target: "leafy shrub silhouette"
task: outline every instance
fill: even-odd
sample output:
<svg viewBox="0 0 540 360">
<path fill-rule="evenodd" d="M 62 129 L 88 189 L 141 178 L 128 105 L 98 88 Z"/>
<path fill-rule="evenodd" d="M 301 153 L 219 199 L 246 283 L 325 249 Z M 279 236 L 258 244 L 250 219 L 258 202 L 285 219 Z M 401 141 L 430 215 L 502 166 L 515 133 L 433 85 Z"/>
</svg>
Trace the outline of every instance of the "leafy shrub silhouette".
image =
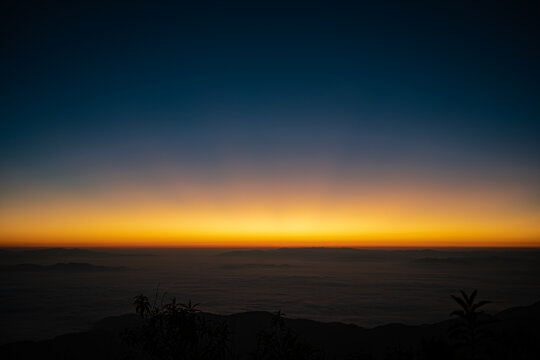
<svg viewBox="0 0 540 360">
<path fill-rule="evenodd" d="M 158 293 L 156 290 L 156 296 L 153 305 L 145 295 L 141 294 L 134 298 L 135 311 L 143 320 L 143 325 L 129 336 L 129 342 L 144 353 L 154 358 L 165 360 L 170 359 L 208 360 L 213 359 L 227 359 L 231 358 L 229 349 L 230 337 L 226 322 L 209 322 L 197 307 L 199 304 L 192 304 L 191 300 L 186 304 L 177 303 L 175 298 L 169 303 L 163 304 L 164 293 L 159 307 L 157 303 Z"/>
<path fill-rule="evenodd" d="M 457 346 L 465 349 L 464 356 L 474 360 L 480 356 L 480 347 L 490 334 L 490 330 L 486 326 L 494 322 L 493 318 L 484 314 L 484 312 L 478 309 L 492 302 L 490 301 L 484 301 L 474 302 L 478 291 L 474 290 L 469 296 L 465 291 L 461 291 L 461 297 L 450 295 L 461 308 L 452 312 L 450 316 L 458 316 L 458 321 L 449 328 L 449 335 L 454 341 Z"/>
<path fill-rule="evenodd" d="M 279 310 L 273 317 L 271 326 L 269 329 L 261 331 L 257 336 L 257 347 L 253 357 L 256 360 L 290 360 L 319 359 L 323 356 L 308 344 L 298 339 L 298 337 L 285 323 L 284 314 Z"/>
</svg>

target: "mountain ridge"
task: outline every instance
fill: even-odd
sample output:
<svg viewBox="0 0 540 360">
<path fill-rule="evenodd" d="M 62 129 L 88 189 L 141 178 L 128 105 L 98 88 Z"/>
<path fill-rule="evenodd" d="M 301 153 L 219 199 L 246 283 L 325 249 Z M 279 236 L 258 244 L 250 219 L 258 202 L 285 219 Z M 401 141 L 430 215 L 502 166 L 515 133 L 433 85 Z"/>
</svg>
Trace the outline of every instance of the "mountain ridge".
<svg viewBox="0 0 540 360">
<path fill-rule="evenodd" d="M 327 359 L 343 359 L 352 354 L 373 354 L 372 359 L 385 358 L 385 354 L 396 349 L 412 351 L 428 344 L 437 344 L 446 338 L 449 326 L 456 321 L 449 319 L 434 323 L 418 325 L 409 325 L 398 323 L 392 323 L 369 328 L 338 322 L 323 322 L 306 319 L 284 318 L 285 323 L 301 340 L 313 345 L 325 353 Z M 63 335 L 48 340 L 15 342 L 0 346 L 0 354 L 3 359 L 30 359 L 39 354 L 40 358 L 52 359 L 61 358 L 71 359 L 116 358 L 124 351 L 128 351 L 125 343 L 122 339 L 122 335 L 142 322 L 136 314 L 125 314 L 105 318 L 97 322 L 91 330 Z M 234 339 L 234 344 L 240 359 L 247 359 L 253 351 L 257 340 L 257 334 L 269 327 L 274 317 L 273 313 L 262 311 L 253 311 L 222 315 L 203 313 L 208 320 L 225 321 Z M 540 330 L 536 324 L 540 323 L 540 300 L 530 305 L 514 307 L 497 312 L 494 316 L 498 321 L 492 325 L 493 332 L 499 336 L 509 336 L 512 341 L 519 341 L 524 335 L 534 338 L 540 336 Z M 540 348 L 531 347 L 520 351 L 532 351 L 540 355 Z M 87 349 L 83 355 L 77 350 L 82 348 Z"/>
</svg>

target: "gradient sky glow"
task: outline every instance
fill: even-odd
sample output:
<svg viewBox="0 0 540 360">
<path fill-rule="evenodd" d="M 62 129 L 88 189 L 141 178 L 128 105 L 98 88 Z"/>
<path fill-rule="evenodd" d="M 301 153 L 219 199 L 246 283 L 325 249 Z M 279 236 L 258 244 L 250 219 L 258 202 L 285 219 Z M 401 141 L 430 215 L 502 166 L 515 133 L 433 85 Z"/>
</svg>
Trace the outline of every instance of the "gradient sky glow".
<svg viewBox="0 0 540 360">
<path fill-rule="evenodd" d="M 256 4 L 196 1 L 156 7 L 136 1 L 114 6 L 106 2 L 20 2 L 2 6 L 1 108 L 0 139 L 0 245 L 229 246 L 540 246 L 540 46 L 534 34 L 539 33 L 536 10 L 517 5 L 485 3 L 411 6 L 398 2 L 375 6 L 321 1 Z"/>
</svg>

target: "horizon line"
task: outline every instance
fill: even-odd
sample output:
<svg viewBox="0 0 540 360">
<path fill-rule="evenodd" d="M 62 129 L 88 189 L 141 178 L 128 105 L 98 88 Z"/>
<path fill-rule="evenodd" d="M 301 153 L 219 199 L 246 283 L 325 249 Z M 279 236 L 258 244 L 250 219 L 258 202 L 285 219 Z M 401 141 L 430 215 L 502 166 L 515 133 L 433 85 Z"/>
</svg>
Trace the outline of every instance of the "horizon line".
<svg viewBox="0 0 540 360">
<path fill-rule="evenodd" d="M 235 249 L 322 249 L 326 248 L 331 249 L 378 249 L 382 250 L 401 249 L 502 249 L 540 249 L 540 244 L 536 245 L 532 244 L 505 245 L 407 245 L 337 245 L 333 246 L 329 245 L 306 245 L 302 246 L 296 245 L 289 246 L 277 245 L 273 246 L 269 245 L 258 245 L 245 246 L 233 245 L 229 246 L 225 245 L 218 246 L 212 245 L 197 245 L 142 245 L 94 244 L 90 245 L 86 244 L 82 244 L 78 245 L 74 244 L 35 244 L 25 245 L 21 244 L 6 245 L 0 244 L 0 249 L 52 249 L 56 248 L 65 249 L 96 249 L 100 248 L 113 249 L 226 249 L 230 250 Z"/>
</svg>

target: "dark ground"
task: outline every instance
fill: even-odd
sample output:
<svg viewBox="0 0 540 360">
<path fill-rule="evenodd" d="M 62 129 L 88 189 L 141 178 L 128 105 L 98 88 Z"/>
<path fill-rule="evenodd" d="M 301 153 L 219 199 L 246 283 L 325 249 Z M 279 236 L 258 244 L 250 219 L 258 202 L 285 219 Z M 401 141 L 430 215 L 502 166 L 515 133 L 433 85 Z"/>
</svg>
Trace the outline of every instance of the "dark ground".
<svg viewBox="0 0 540 360">
<path fill-rule="evenodd" d="M 339 323 L 327 323 L 301 319 L 285 319 L 285 327 L 297 336 L 297 342 L 310 347 L 310 358 L 325 359 L 462 359 L 466 358 L 448 336 L 448 329 L 454 320 L 449 320 L 427 325 L 413 326 L 398 324 L 390 324 L 373 328 L 364 328 L 354 325 Z M 142 319 L 134 314 L 110 317 L 98 322 L 91 331 L 62 335 L 49 340 L 33 342 L 28 341 L 11 343 L 0 347 L 0 358 L 5 359 L 152 359 L 126 340 L 131 329 L 139 328 Z M 497 321 L 489 325 L 490 334 L 481 344 L 477 359 L 540 359 L 540 301 L 530 306 L 507 309 L 494 315 Z M 257 340 L 262 332 L 267 331 L 271 328 L 274 315 L 267 312 L 247 312 L 224 316 L 204 314 L 209 321 L 226 322 L 230 335 L 231 358 L 240 359 L 254 358 L 257 346 Z"/>
</svg>

